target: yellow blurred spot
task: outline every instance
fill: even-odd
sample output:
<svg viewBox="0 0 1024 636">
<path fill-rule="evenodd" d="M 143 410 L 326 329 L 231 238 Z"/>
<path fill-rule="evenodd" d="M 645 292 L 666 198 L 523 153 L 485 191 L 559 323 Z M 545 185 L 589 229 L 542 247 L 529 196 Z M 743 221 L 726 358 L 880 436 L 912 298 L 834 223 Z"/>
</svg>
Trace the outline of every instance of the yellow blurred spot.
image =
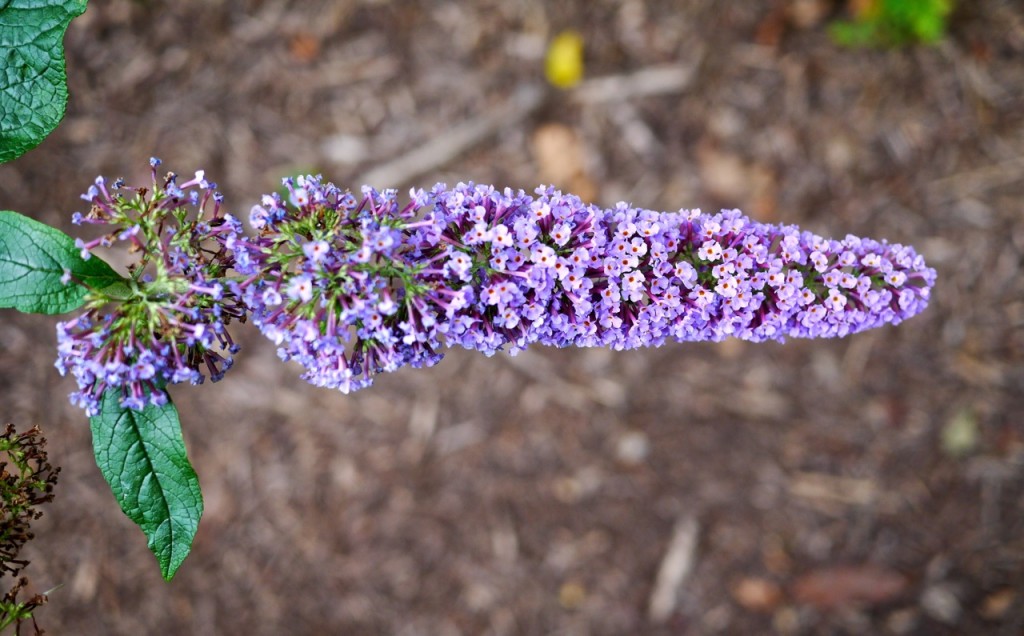
<svg viewBox="0 0 1024 636">
<path fill-rule="evenodd" d="M 969 454 L 978 446 L 979 430 L 977 419 L 973 411 L 966 408 L 960 411 L 946 423 L 941 433 L 942 448 L 948 456 L 961 457 Z"/>
<path fill-rule="evenodd" d="M 579 608 L 586 599 L 586 589 L 579 583 L 574 581 L 570 581 L 565 583 L 560 587 L 558 596 L 560 605 L 567 610 L 574 610 Z"/>
<path fill-rule="evenodd" d="M 565 89 L 570 88 L 579 83 L 583 75 L 583 40 L 581 35 L 574 31 L 569 30 L 562 32 L 554 38 L 548 47 L 545 64 L 545 72 L 547 80 L 556 87 Z"/>
</svg>

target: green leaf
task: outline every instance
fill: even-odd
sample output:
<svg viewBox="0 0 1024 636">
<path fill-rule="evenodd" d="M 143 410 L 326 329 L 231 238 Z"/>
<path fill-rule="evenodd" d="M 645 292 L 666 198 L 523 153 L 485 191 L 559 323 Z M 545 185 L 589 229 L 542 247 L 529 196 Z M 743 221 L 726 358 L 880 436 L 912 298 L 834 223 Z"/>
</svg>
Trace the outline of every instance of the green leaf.
<svg viewBox="0 0 1024 636">
<path fill-rule="evenodd" d="M 0 210 L 0 308 L 14 308 L 22 312 L 52 314 L 66 313 L 80 307 L 85 301 L 86 287 L 72 282 L 65 284 L 61 280 L 67 269 L 74 279 L 92 288 L 104 289 L 115 285 L 124 286 L 127 282 L 102 260 L 94 256 L 84 261 L 80 249 L 75 247 L 73 239 L 56 229 L 15 212 Z"/>
<path fill-rule="evenodd" d="M 196 473 L 188 461 L 176 408 L 169 402 L 163 406 L 148 405 L 141 412 L 120 406 L 121 390 L 113 388 L 107 390 L 102 399 L 100 414 L 90 418 L 95 458 L 102 473 L 124 513 L 141 528 L 148 539 L 148 546 L 155 555 L 165 580 L 170 580 L 190 551 L 203 509 L 201 493 Z"/>
<path fill-rule="evenodd" d="M 0 163 L 12 160 L 38 145 L 57 125 L 64 116 L 68 96 L 63 47 L 63 37 L 71 20 L 84 12 L 87 0 L 0 0 L 0 116 Z"/>
</svg>

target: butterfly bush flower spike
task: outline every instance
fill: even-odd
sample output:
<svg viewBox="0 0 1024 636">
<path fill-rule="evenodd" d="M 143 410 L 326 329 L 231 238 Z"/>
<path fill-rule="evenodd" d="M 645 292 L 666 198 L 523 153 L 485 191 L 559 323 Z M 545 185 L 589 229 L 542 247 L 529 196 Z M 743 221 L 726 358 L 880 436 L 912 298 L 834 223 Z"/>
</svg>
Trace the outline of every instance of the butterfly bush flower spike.
<svg viewBox="0 0 1024 636">
<path fill-rule="evenodd" d="M 505 348 L 514 353 L 533 343 L 554 346 L 606 346 L 617 350 L 660 345 L 666 341 L 783 340 L 788 337 L 838 337 L 906 319 L 925 309 L 936 274 L 911 247 L 863 238 L 826 239 L 792 226 L 757 223 L 733 209 L 709 215 L 693 209 L 663 214 L 621 203 L 608 210 L 584 203 L 578 198 L 544 186 L 531 194 L 469 183 L 411 192 L 410 203 L 399 205 L 396 191 L 363 188 L 359 197 L 309 175 L 284 182 L 289 196 L 267 195 L 250 213 L 250 224 L 260 232 L 256 239 L 233 239 L 237 270 L 247 278 L 236 289 L 264 334 L 278 345 L 280 356 L 303 364 L 309 382 L 348 391 L 368 385 L 375 374 L 407 365 L 422 366 L 436 363 L 442 346 L 456 345 L 490 354 Z"/>
<path fill-rule="evenodd" d="M 87 214 L 75 213 L 75 224 L 103 226 L 105 232 L 92 240 L 75 242 L 87 259 L 92 249 L 123 243 L 138 257 L 128 268 L 128 283 L 109 289 L 89 289 L 84 314 L 57 324 L 58 354 L 56 366 L 62 374 L 70 373 L 78 382 L 78 391 L 71 394 L 71 401 L 93 415 L 97 414 L 103 393 L 109 389 L 120 389 L 124 408 L 143 409 L 147 403 L 160 405 L 166 402 L 165 384 L 182 382 L 201 383 L 207 374 L 216 382 L 232 364 L 232 356 L 238 349 L 225 328 L 234 319 L 244 319 L 246 310 L 222 279 L 233 264 L 231 247 L 241 234 L 241 223 L 222 209 L 222 199 L 201 170 L 184 182 L 171 172 L 158 178 L 159 159 L 150 159 L 152 182 L 149 187 L 126 187 L 121 179 L 109 184 L 100 176 L 82 197 L 91 206 Z M 67 273 L 67 284 L 79 284 Z"/>
</svg>

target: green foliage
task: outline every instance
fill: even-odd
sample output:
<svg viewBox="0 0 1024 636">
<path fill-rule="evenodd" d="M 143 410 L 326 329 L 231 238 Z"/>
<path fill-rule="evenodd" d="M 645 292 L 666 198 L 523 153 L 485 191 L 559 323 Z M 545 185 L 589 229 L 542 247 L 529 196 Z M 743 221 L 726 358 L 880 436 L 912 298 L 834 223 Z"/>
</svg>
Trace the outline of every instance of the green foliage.
<svg viewBox="0 0 1024 636">
<path fill-rule="evenodd" d="M 85 11 L 87 0 L 0 0 L 0 58 L 2 65 L 0 75 L 0 163 L 12 160 L 38 145 L 56 126 L 64 116 L 68 96 L 63 47 L 63 36 L 71 20 Z"/>
<path fill-rule="evenodd" d="M 124 513 L 139 526 L 147 537 L 150 550 L 155 554 L 164 580 L 170 580 L 189 553 L 203 510 L 203 504 L 197 476 L 188 460 L 176 408 L 169 402 L 162 406 L 147 405 L 141 412 L 120 406 L 121 389 L 111 389 L 104 394 L 100 415 L 90 418 L 95 458 L 102 473 Z"/>
<path fill-rule="evenodd" d="M 189 552 L 204 508 L 196 474 L 188 461 L 176 409 L 171 403 L 136 411 L 122 407 L 120 389 L 105 392 L 100 415 L 90 418 L 96 461 L 124 513 L 142 528 L 166 581 L 171 579 Z M 0 0 L 0 164 L 14 159 L 38 145 L 64 117 L 68 96 L 62 39 L 71 20 L 84 12 L 88 0 Z M 0 210 L 0 307 L 33 313 L 62 314 L 83 306 L 89 289 L 103 290 L 108 298 L 126 298 L 134 293 L 131 284 L 95 255 L 86 259 L 73 239 L 60 231 L 12 211 Z M 16 559 L 18 550 L 29 537 L 28 521 L 39 517 L 33 506 L 49 499 L 57 471 L 44 474 L 45 455 L 31 445 L 39 430 L 17 437 L 9 424 L 7 433 L 0 437 L 0 453 L 6 452 L 16 470 L 9 473 L 6 461 L 0 464 L 0 574 L 17 575 L 27 562 Z M 32 618 L 32 611 L 47 600 L 42 594 L 20 603 L 16 596 L 28 583 L 23 577 L 0 601 L 0 628 Z"/>
<path fill-rule="evenodd" d="M 22 312 L 52 314 L 67 313 L 83 305 L 88 287 L 102 289 L 125 286 L 125 281 L 108 264 L 96 257 L 85 260 L 72 239 L 61 231 L 17 213 L 0 210 L 0 308 L 14 308 Z"/>
<path fill-rule="evenodd" d="M 898 46 L 915 43 L 934 43 L 941 39 L 946 31 L 948 18 L 953 8 L 953 0 L 868 0 L 857 4 L 854 20 L 834 22 L 830 28 L 830 34 L 837 43 L 848 46 Z"/>
<path fill-rule="evenodd" d="M 45 442 L 37 426 L 24 433 L 18 434 L 13 425 L 8 424 L 0 437 L 0 577 L 8 575 L 16 578 L 29 562 L 19 558 L 20 550 L 33 536 L 30 530 L 30 523 L 42 516 L 37 507 L 52 500 L 59 470 L 48 463 Z M 0 600 L 0 629 L 32 618 L 32 611 L 47 601 L 46 595 L 38 594 L 25 601 L 17 601 L 17 595 L 29 582 L 22 576 Z"/>
</svg>

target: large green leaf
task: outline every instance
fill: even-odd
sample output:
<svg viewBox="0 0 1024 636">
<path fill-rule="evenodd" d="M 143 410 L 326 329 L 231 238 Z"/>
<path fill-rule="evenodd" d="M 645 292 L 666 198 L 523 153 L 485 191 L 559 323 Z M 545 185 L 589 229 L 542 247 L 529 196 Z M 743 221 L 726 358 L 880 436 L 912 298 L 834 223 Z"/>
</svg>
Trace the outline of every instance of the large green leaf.
<svg viewBox="0 0 1024 636">
<path fill-rule="evenodd" d="M 83 285 L 62 281 L 66 271 L 76 280 L 92 288 L 110 289 L 114 286 L 125 287 L 125 281 L 105 262 L 94 256 L 85 261 L 71 238 L 63 232 L 15 212 L 0 210 L 0 308 L 12 307 L 24 312 L 51 314 L 65 313 L 82 306 L 87 289 Z"/>
<path fill-rule="evenodd" d="M 71 20 L 85 11 L 87 0 L 0 0 L 0 163 L 12 160 L 38 145 L 56 126 L 64 116 L 68 96 L 62 39 Z"/>
<path fill-rule="evenodd" d="M 162 406 L 147 405 L 141 412 L 120 406 L 121 389 L 110 389 L 103 395 L 100 414 L 90 418 L 95 458 L 102 473 L 124 513 L 142 529 L 148 539 L 148 546 L 155 555 L 165 580 L 170 580 L 190 551 L 204 509 L 197 475 L 188 460 L 176 408 L 170 402 Z"/>
</svg>

